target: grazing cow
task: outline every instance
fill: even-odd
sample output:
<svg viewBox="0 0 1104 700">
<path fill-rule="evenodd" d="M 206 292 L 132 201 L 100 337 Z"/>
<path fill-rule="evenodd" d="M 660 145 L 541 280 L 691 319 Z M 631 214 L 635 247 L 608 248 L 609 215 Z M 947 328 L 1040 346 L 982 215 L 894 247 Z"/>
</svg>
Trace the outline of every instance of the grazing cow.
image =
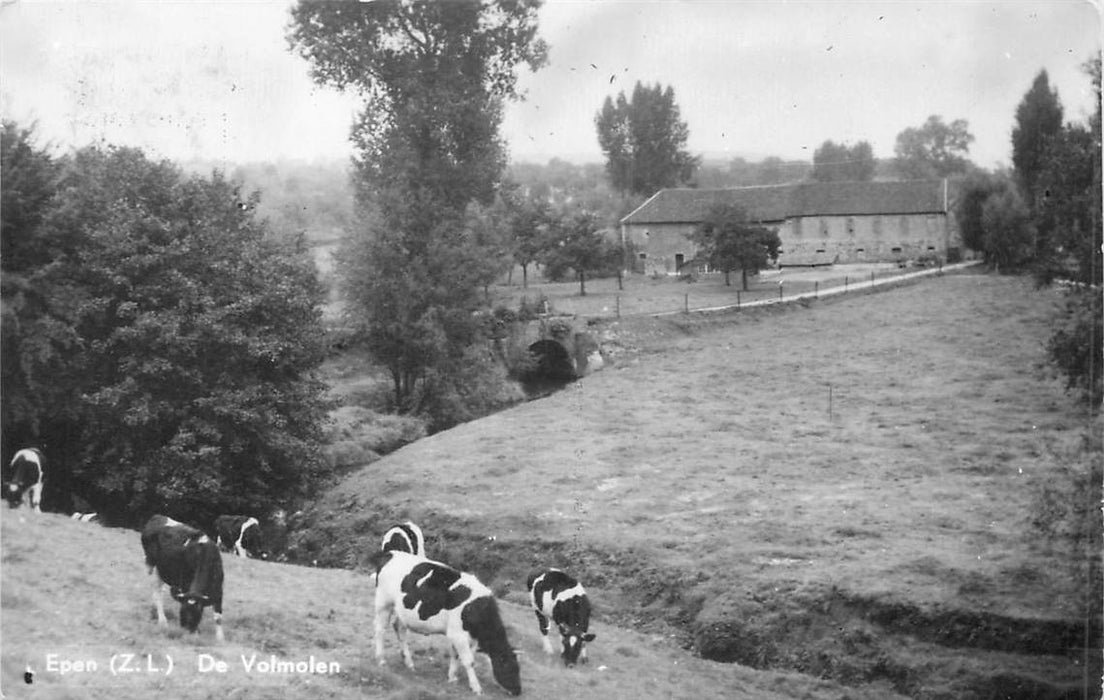
<svg viewBox="0 0 1104 700">
<path fill-rule="evenodd" d="M 424 538 L 422 531 L 416 524 L 408 520 L 404 523 L 393 526 L 384 535 L 381 546 L 383 551 L 398 551 L 405 552 L 422 557 L 426 557 Z"/>
<path fill-rule="evenodd" d="M 163 626 L 167 624 L 162 601 L 163 586 L 169 586 L 172 597 L 181 603 L 179 618 L 181 626 L 194 633 L 198 631 L 204 608 L 209 605 L 213 608 L 217 640 L 224 641 L 222 625 L 223 569 L 218 546 L 203 532 L 162 515 L 154 515 L 142 529 L 141 539 L 147 565 L 154 582 L 153 599 L 156 608 L 158 623 Z"/>
<path fill-rule="evenodd" d="M 263 549 L 260 525 L 256 518 L 242 515 L 223 515 L 215 519 L 216 538 L 218 545 L 225 551 L 233 551 L 237 556 L 267 559 L 268 555 Z"/>
<path fill-rule="evenodd" d="M 88 513 L 75 512 L 71 514 L 71 519 L 84 523 L 97 523 L 101 521 L 99 514 L 94 512 Z"/>
<path fill-rule="evenodd" d="M 40 450 L 36 448 L 25 448 L 18 451 L 14 456 L 10 464 L 10 479 L 4 490 L 4 496 L 9 502 L 10 507 L 16 508 L 25 500 L 30 507 L 37 513 L 41 513 L 40 504 L 44 481 L 44 458 Z"/>
<path fill-rule="evenodd" d="M 482 689 L 474 671 L 474 652 L 479 651 L 489 656 L 495 680 L 512 695 L 520 695 L 521 689 L 517 652 L 510 647 L 494 594 L 471 574 L 463 573 L 444 564 L 399 551 L 381 551 L 372 556 L 377 575 L 375 602 L 375 644 L 378 663 L 384 665 L 384 630 L 390 620 L 395 630 L 406 666 L 413 671 L 413 660 L 407 642 L 407 632 L 411 630 L 423 634 L 444 634 L 450 642 L 449 682 L 457 682 L 459 664 L 464 666 L 472 692 L 482 695 Z"/>
<path fill-rule="evenodd" d="M 586 592 L 576 579 L 558 569 L 552 569 L 531 575 L 527 581 L 527 586 L 542 636 L 545 653 L 554 653 L 552 645 L 548 638 L 549 619 L 557 626 L 562 640 L 562 658 L 566 666 L 573 667 L 578 660 L 587 661 L 586 643 L 594 640 L 596 635 L 588 632 L 591 608 Z"/>
</svg>

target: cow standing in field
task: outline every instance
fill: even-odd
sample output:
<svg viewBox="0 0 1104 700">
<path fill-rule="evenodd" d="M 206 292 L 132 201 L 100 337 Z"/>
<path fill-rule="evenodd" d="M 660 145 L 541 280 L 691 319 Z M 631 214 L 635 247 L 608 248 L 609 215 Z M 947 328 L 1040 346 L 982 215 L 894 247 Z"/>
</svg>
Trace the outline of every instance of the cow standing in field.
<svg viewBox="0 0 1104 700">
<path fill-rule="evenodd" d="M 268 553 L 264 551 L 259 521 L 255 518 L 242 515 L 223 515 L 215 519 L 216 538 L 217 544 L 225 551 L 233 551 L 238 557 L 249 557 L 267 559 Z"/>
<path fill-rule="evenodd" d="M 376 567 L 377 579 L 375 598 L 375 644 L 378 663 L 384 665 L 384 632 L 389 620 L 397 634 L 406 667 L 413 670 L 413 660 L 407 641 L 407 632 L 411 630 L 423 634 L 444 634 L 449 641 L 450 656 L 448 682 L 457 682 L 459 664 L 464 666 L 471 691 L 482 695 L 482 689 L 474 670 L 474 652 L 479 651 L 489 656 L 495 680 L 512 695 L 519 695 L 521 691 L 519 668 L 516 652 L 510 647 L 494 594 L 471 574 L 463 573 L 444 564 L 399 551 L 380 551 L 371 558 Z"/>
<path fill-rule="evenodd" d="M 409 520 L 404 523 L 393 526 L 385 533 L 381 545 L 382 551 L 397 551 L 406 552 L 421 557 L 426 557 L 425 543 L 424 536 L 418 525 Z"/>
<path fill-rule="evenodd" d="M 102 521 L 97 513 L 93 512 L 89 513 L 73 512 L 70 517 L 73 520 L 84 523 L 98 523 Z"/>
<path fill-rule="evenodd" d="M 224 641 L 222 625 L 223 571 L 218 545 L 201 531 L 162 515 L 154 515 L 142 529 L 141 540 L 147 567 L 154 583 L 153 598 L 159 625 L 167 625 L 163 604 L 163 586 L 169 586 L 172 597 L 181 603 L 179 618 L 181 626 L 194 633 L 198 631 L 204 607 L 213 607 L 217 640 Z"/>
<path fill-rule="evenodd" d="M 16 508 L 25 501 L 37 513 L 41 513 L 40 506 L 44 480 L 44 465 L 45 461 L 41 451 L 36 448 L 25 448 L 18 451 L 14 456 L 10 464 L 10 479 L 4 489 L 4 496 L 9 502 L 10 507 Z"/>
<path fill-rule="evenodd" d="M 550 654 L 555 653 L 548 637 L 549 621 L 555 624 L 561 637 L 562 645 L 561 657 L 567 667 L 573 667 L 577 661 L 587 662 L 586 643 L 594 640 L 596 635 L 588 631 L 591 610 L 589 600 L 583 587 L 576 579 L 558 569 L 552 569 L 531 575 L 526 582 L 531 602 L 537 617 L 545 652 Z"/>
</svg>

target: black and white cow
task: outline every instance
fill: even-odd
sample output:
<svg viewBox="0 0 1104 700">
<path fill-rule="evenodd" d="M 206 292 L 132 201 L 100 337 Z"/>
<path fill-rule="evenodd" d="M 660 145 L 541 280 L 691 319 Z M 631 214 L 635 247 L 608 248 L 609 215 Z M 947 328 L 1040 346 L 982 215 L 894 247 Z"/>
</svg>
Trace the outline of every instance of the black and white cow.
<svg viewBox="0 0 1104 700">
<path fill-rule="evenodd" d="M 100 516 L 96 512 L 87 513 L 75 512 L 70 515 L 71 519 L 84 523 L 97 523 L 101 522 Z"/>
<path fill-rule="evenodd" d="M 40 506 L 44 480 L 44 469 L 45 461 L 41 451 L 36 448 L 25 448 L 18 451 L 14 456 L 10 464 L 10 479 L 4 489 L 4 496 L 9 502 L 10 507 L 15 508 L 25 501 L 37 513 L 41 513 Z"/>
<path fill-rule="evenodd" d="M 449 683 L 457 681 L 459 664 L 464 667 L 471 690 L 478 695 L 483 693 L 474 669 L 474 651 L 482 652 L 490 658 L 494 678 L 509 694 L 520 695 L 521 685 L 517 652 L 510 647 L 494 594 L 473 575 L 461 572 L 444 564 L 399 551 L 381 551 L 372 556 L 377 575 L 375 602 L 375 641 L 377 662 L 384 665 L 384 632 L 389 620 L 395 630 L 406 666 L 413 671 L 413 660 L 407 641 L 407 631 L 445 635 L 450 643 Z"/>
<path fill-rule="evenodd" d="M 263 546 L 263 540 L 259 523 L 257 519 L 249 516 L 239 515 L 223 515 L 215 519 L 216 539 L 219 546 L 225 551 L 233 551 L 237 556 L 267 559 L 268 555 Z"/>
<path fill-rule="evenodd" d="M 424 536 L 419 526 L 409 520 L 404 523 L 392 526 L 384 535 L 381 546 L 383 551 L 401 551 L 422 557 L 426 557 L 425 543 Z"/>
<path fill-rule="evenodd" d="M 172 597 L 181 603 L 179 618 L 181 626 L 193 633 L 197 632 L 205 606 L 213 607 L 217 640 L 224 641 L 222 625 L 223 571 L 218 545 L 201 531 L 162 515 L 155 515 L 144 526 L 141 537 L 146 563 L 154 583 L 153 598 L 159 625 L 167 625 L 162 599 L 163 587 L 169 586 Z"/>
<path fill-rule="evenodd" d="M 533 574 L 527 579 L 527 586 L 542 636 L 544 649 L 548 654 L 555 653 L 548 638 L 549 620 L 556 625 L 562 640 L 561 656 L 566 666 L 573 667 L 578 660 L 587 661 L 586 643 L 594 640 L 596 635 L 588 631 L 591 609 L 589 600 L 583 586 L 574 578 L 558 569 L 552 568 L 546 571 Z"/>
</svg>

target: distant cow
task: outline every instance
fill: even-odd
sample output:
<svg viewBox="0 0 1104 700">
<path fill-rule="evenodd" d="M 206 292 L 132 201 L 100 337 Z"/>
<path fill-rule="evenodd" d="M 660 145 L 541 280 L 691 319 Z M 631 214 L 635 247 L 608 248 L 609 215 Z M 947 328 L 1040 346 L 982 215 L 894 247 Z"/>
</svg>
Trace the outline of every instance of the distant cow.
<svg viewBox="0 0 1104 700">
<path fill-rule="evenodd" d="M 424 537 L 422 532 L 418 525 L 410 521 L 406 521 L 405 523 L 393 526 L 384 535 L 381 547 L 383 551 L 400 551 L 422 557 L 426 556 Z"/>
<path fill-rule="evenodd" d="M 10 478 L 4 490 L 4 496 L 9 502 L 10 507 L 16 508 L 24 501 L 37 513 L 41 513 L 40 504 L 44 481 L 44 469 L 45 461 L 41 451 L 36 448 L 25 448 L 18 451 L 14 456 L 10 464 Z"/>
<path fill-rule="evenodd" d="M 141 540 L 149 572 L 154 581 L 153 600 L 156 607 L 158 623 L 163 626 L 167 624 L 162 601 L 163 587 L 168 584 L 172 597 L 181 603 L 179 618 L 181 626 L 193 633 L 197 632 L 205 606 L 213 607 L 217 640 L 224 641 L 222 625 L 223 569 L 218 546 L 203 532 L 162 515 L 155 515 L 147 523 L 141 532 Z"/>
<path fill-rule="evenodd" d="M 566 666 L 573 667 L 579 659 L 586 664 L 587 658 L 585 643 L 595 640 L 595 635 L 588 631 L 591 608 L 586 592 L 576 579 L 558 569 L 552 569 L 531 575 L 527 581 L 527 586 L 542 636 L 544 649 L 548 654 L 555 653 L 548 637 L 549 619 L 557 626 L 562 642 L 561 656 Z"/>
<path fill-rule="evenodd" d="M 223 515 L 215 519 L 216 538 L 218 545 L 225 551 L 232 551 L 239 557 L 267 558 L 267 552 L 264 551 L 259 521 L 255 518 L 242 515 Z"/>
<path fill-rule="evenodd" d="M 70 517 L 74 520 L 85 523 L 97 523 L 101 521 L 100 516 L 96 512 L 89 513 L 73 512 Z"/>
<path fill-rule="evenodd" d="M 495 598 L 491 591 L 471 574 L 463 573 L 444 564 L 399 551 L 380 551 L 371 560 L 376 564 L 377 582 L 375 598 L 375 644 L 378 663 L 384 665 L 384 629 L 391 620 L 399 641 L 406 666 L 413 671 L 413 660 L 407 642 L 407 630 L 425 634 L 444 634 L 450 642 L 449 682 L 457 681 L 458 665 L 464 665 L 471 691 L 481 695 L 482 689 L 474 671 L 474 652 L 479 651 L 489 656 L 495 680 L 512 695 L 521 693 L 519 666 L 515 651 L 510 646 Z"/>
</svg>

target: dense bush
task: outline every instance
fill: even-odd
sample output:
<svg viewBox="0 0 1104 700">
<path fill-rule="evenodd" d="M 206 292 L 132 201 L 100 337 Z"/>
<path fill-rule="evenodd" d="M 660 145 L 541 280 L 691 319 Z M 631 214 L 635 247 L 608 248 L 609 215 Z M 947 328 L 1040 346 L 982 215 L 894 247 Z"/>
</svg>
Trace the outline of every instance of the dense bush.
<svg viewBox="0 0 1104 700">
<path fill-rule="evenodd" d="M 1077 390 L 1094 406 L 1100 405 L 1104 392 L 1104 360 L 1101 350 L 1104 327 L 1102 303 L 1100 290 L 1090 287 L 1072 289 L 1069 294 L 1064 317 L 1059 328 L 1048 342 L 1047 348 L 1049 356 L 1066 376 L 1068 389 Z"/>
</svg>

